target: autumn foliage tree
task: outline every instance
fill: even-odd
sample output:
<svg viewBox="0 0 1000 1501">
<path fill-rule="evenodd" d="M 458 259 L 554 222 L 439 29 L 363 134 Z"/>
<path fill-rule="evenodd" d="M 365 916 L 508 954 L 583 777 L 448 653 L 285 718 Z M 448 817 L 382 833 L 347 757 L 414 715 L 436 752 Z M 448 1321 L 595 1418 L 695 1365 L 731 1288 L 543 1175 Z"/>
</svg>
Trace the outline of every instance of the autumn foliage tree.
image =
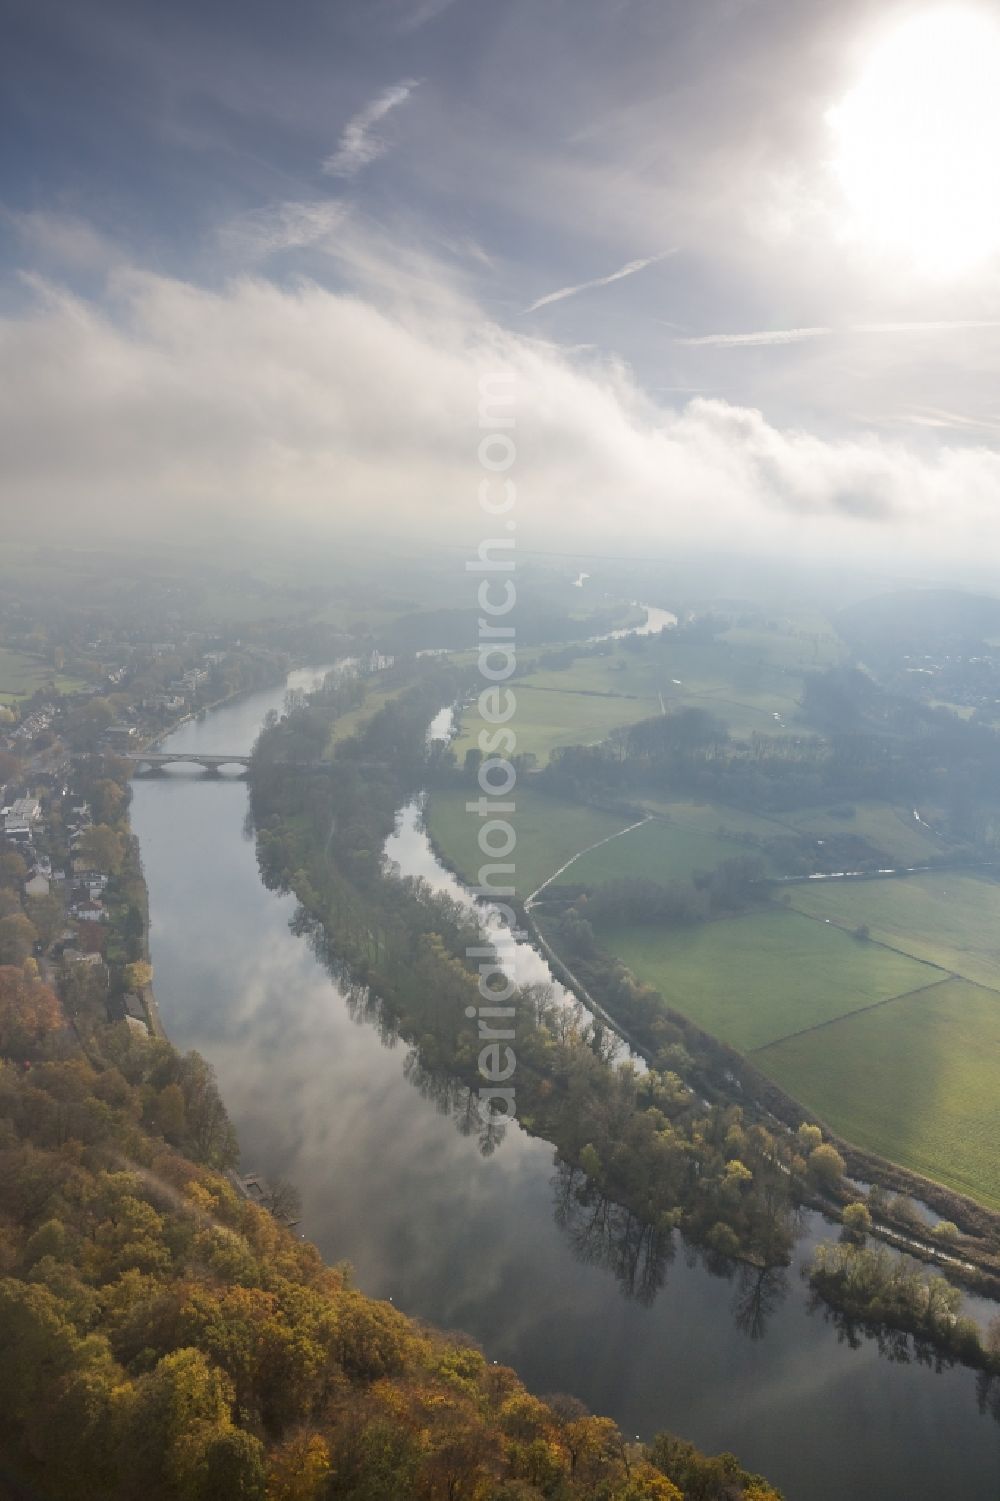
<svg viewBox="0 0 1000 1501">
<path fill-rule="evenodd" d="M 7 1058 L 25 1058 L 35 1054 L 47 1036 L 56 1030 L 60 1023 L 59 1004 L 53 992 L 41 981 L 15 966 L 0 966 L 0 1056 Z"/>
<path fill-rule="evenodd" d="M 109 825 L 98 823 L 84 831 L 79 844 L 79 857 L 88 868 L 111 875 L 120 871 L 124 855 L 124 843 L 121 835 Z"/>
<path fill-rule="evenodd" d="M 820 1189 L 832 1189 L 840 1182 L 847 1167 L 843 1158 L 830 1143 L 821 1143 L 810 1152 L 807 1163 L 807 1172 L 810 1182 Z"/>
<path fill-rule="evenodd" d="M 0 964 L 8 966 L 20 966 L 31 955 L 38 936 L 36 928 L 25 914 L 19 911 L 15 911 L 0 919 Z"/>
<path fill-rule="evenodd" d="M 130 989 L 139 993 L 151 984 L 153 973 L 152 966 L 147 960 L 136 960 L 125 967 L 125 980 Z"/>
</svg>

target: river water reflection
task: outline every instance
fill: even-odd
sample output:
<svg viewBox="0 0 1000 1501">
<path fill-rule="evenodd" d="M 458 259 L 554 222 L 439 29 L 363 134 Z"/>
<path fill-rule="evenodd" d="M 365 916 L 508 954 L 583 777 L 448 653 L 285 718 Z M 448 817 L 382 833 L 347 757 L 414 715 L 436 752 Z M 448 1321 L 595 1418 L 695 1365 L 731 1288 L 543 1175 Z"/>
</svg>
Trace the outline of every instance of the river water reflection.
<svg viewBox="0 0 1000 1501">
<path fill-rule="evenodd" d="M 361 1288 L 446 1328 L 466 1330 L 541 1393 L 570 1390 L 643 1438 L 666 1426 L 711 1450 L 729 1448 L 800 1501 L 939 1501 L 942 1496 L 994 1501 L 1000 1491 L 1000 1425 L 977 1411 L 975 1375 L 887 1361 L 870 1340 L 851 1350 L 819 1313 L 810 1314 L 797 1266 L 771 1285 L 713 1275 L 681 1247 L 662 1265 L 620 1215 L 556 1218 L 562 1199 L 551 1147 L 514 1128 L 490 1156 L 482 1156 L 476 1134 L 461 1133 L 462 1100 L 421 1079 L 403 1044 L 388 1046 L 289 926 L 296 904 L 263 888 L 245 829 L 246 785 L 179 767 L 163 777 L 135 782 L 133 816 L 149 884 L 156 986 L 163 1022 L 179 1048 L 197 1048 L 213 1062 L 240 1138 L 245 1168 L 292 1178 L 302 1192 L 304 1230 L 328 1259 L 352 1261 Z M 281 706 L 282 690 L 270 690 L 222 708 L 170 736 L 168 749 L 246 752 L 268 709 Z M 392 852 L 404 864 L 432 859 L 413 820 Z M 622 1292 L 629 1281 L 652 1301 Z M 309 674 L 295 674 L 291 685 L 309 687 Z"/>
</svg>

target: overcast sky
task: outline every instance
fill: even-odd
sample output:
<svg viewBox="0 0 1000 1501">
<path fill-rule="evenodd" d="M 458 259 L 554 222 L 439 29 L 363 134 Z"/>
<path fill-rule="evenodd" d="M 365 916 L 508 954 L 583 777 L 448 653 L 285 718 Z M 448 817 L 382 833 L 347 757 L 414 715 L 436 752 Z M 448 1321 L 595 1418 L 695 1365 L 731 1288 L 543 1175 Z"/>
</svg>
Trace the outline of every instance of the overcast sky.
<svg viewBox="0 0 1000 1501">
<path fill-rule="evenodd" d="M 125 514 L 136 531 L 193 516 L 326 529 L 382 511 L 403 529 L 476 537 L 475 409 L 479 373 L 515 373 L 523 521 L 540 543 L 709 539 L 807 551 L 837 544 L 977 561 L 1000 540 L 1000 111 L 999 6 L 766 0 L 112 0 L 6 0 L 0 75 L 0 441 L 5 512 L 99 524 Z"/>
</svg>

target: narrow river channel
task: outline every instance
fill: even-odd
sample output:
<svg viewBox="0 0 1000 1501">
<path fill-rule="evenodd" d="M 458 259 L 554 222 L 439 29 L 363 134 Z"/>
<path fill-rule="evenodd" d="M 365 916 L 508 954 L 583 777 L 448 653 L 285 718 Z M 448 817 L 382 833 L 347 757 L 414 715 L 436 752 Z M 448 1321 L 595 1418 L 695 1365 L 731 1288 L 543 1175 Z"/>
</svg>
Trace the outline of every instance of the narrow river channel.
<svg viewBox="0 0 1000 1501">
<path fill-rule="evenodd" d="M 353 1262 L 360 1287 L 446 1329 L 464 1330 L 481 1342 L 489 1357 L 512 1364 L 539 1394 L 568 1390 L 644 1439 L 665 1426 L 710 1450 L 730 1449 L 782 1487 L 790 1501 L 995 1501 L 1000 1491 L 1000 1425 L 977 1409 L 975 1374 L 889 1361 L 869 1339 L 852 1350 L 810 1302 L 797 1265 L 762 1287 L 753 1279 L 713 1275 L 679 1246 L 667 1265 L 645 1263 L 614 1215 L 566 1220 L 551 1147 L 514 1128 L 491 1155 L 483 1156 L 475 1134 L 463 1135 L 446 1101 L 415 1074 L 404 1045 L 389 1046 L 290 928 L 295 903 L 265 890 L 244 827 L 248 797 L 244 783 L 184 767 L 134 784 L 133 823 L 141 845 L 150 896 L 152 955 L 162 1021 L 179 1049 L 197 1048 L 215 1065 L 248 1170 L 291 1178 L 301 1190 L 304 1230 L 329 1260 Z M 165 749 L 246 753 L 268 709 L 280 708 L 284 690 L 274 688 L 223 707 L 169 736 Z M 411 814 L 390 845 L 403 871 L 450 884 Z M 798 1250 L 830 1230 L 812 1220 Z M 289 684 L 308 687 L 314 674 L 296 673 Z"/>
</svg>

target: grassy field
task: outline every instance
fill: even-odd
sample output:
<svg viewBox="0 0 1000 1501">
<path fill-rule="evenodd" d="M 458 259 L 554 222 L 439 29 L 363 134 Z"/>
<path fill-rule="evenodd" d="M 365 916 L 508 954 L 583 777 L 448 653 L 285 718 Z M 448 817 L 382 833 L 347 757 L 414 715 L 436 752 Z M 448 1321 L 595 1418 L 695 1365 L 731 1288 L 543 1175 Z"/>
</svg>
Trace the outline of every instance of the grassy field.
<svg viewBox="0 0 1000 1501">
<path fill-rule="evenodd" d="M 980 984 L 1000 988 L 1000 884 L 950 871 L 901 879 L 797 885 L 789 888 L 796 910 L 847 928 L 868 924 L 872 938 Z"/>
<path fill-rule="evenodd" d="M 697 871 L 710 871 L 726 859 L 758 852 L 751 846 L 661 819 L 653 819 L 647 823 L 581 857 L 560 878 L 560 883 L 584 883 L 593 884 L 633 876 L 660 882 L 688 879 Z"/>
<path fill-rule="evenodd" d="M 788 888 L 794 907 L 673 931 L 605 924 L 597 929 L 597 940 L 661 993 L 672 1006 L 752 1057 L 756 1065 L 846 1139 L 1000 1208 L 1000 1161 L 995 1148 L 1000 1119 L 996 1074 L 1000 1057 L 1000 884 L 945 871 L 900 879 L 796 885 Z M 852 933 L 865 923 L 873 941 L 858 940 Z"/>
<path fill-rule="evenodd" d="M 533 753 L 541 764 L 545 764 L 555 748 L 577 744 L 595 744 L 607 739 L 613 730 L 660 713 L 659 702 L 655 697 L 638 698 L 571 690 L 568 685 L 553 689 L 537 688 L 531 679 L 519 680 L 511 685 L 516 695 L 517 709 L 513 725 L 516 732 L 519 752 Z M 476 707 L 472 706 L 463 713 L 461 731 L 453 745 L 460 760 L 469 748 L 478 744 L 478 735 L 484 724 Z M 567 679 L 569 673 L 556 675 Z"/>
<path fill-rule="evenodd" d="M 40 688 L 53 687 L 56 692 L 71 692 L 83 685 L 78 681 L 60 674 L 50 665 L 31 655 L 0 647 L 0 703 L 12 703 L 30 696 Z"/>
<path fill-rule="evenodd" d="M 913 816 L 913 810 L 884 803 L 862 803 L 848 805 L 852 815 L 845 818 L 823 807 L 808 808 L 780 815 L 785 825 L 798 831 L 812 833 L 819 837 L 842 834 L 854 834 L 867 839 L 871 844 L 891 857 L 893 863 L 905 866 L 917 865 L 951 852 L 953 845 L 921 825 Z"/>
<path fill-rule="evenodd" d="M 336 743 L 348 738 L 353 734 L 388 702 L 404 690 L 405 684 L 392 688 L 369 687 L 363 703 L 357 708 L 349 711 L 338 718 L 333 724 L 327 744 L 328 755 Z"/>
<path fill-rule="evenodd" d="M 805 1035 L 780 1042 L 755 1055 L 754 1061 L 830 1126 L 850 1140 L 996 1208 L 1000 1208 L 1000 1155 L 997 1150 L 1000 1116 L 997 1087 L 997 1063 L 1000 1058 L 1000 996 L 963 981 L 949 981 Z"/>
<path fill-rule="evenodd" d="M 711 870 L 723 860 L 746 854 L 762 856 L 771 875 L 786 873 L 780 857 L 766 855 L 754 841 L 785 838 L 794 833 L 814 833 L 819 839 L 847 831 L 868 837 L 875 846 L 900 863 L 914 862 L 942 852 L 942 843 L 889 805 L 878 804 L 861 807 L 848 819 L 835 818 L 822 808 L 790 816 L 778 815 L 771 819 L 726 806 L 645 799 L 642 804 L 656 818 L 609 847 L 592 852 L 575 864 L 562 880 L 595 883 L 635 875 L 658 881 L 688 878 L 698 870 Z M 809 910 L 809 898 L 803 898 L 803 910 Z M 851 927 L 867 919 L 858 917 Z"/>
<path fill-rule="evenodd" d="M 682 828 L 698 833 L 723 837 L 735 837 L 747 835 L 768 839 L 787 834 L 788 829 L 773 819 L 720 803 L 668 800 L 644 798 L 641 803 L 647 810 Z"/>
<path fill-rule="evenodd" d="M 517 846 L 511 858 L 516 868 L 514 886 L 519 897 L 527 897 L 577 851 L 626 827 L 626 821 L 585 806 L 558 802 L 532 790 L 517 788 L 514 797 L 518 810 L 511 820 L 517 835 Z M 445 858 L 467 880 L 474 883 L 484 859 L 478 847 L 479 817 L 466 812 L 465 804 L 474 794 L 463 790 L 435 792 L 429 801 L 426 818 L 429 835 Z"/>
<path fill-rule="evenodd" d="M 775 910 L 666 931 L 652 926 L 600 925 L 595 932 L 600 944 L 623 960 L 636 976 L 655 987 L 674 1008 L 742 1051 L 748 1051 L 855 1010 L 934 982 L 939 973 L 914 959 L 860 941 L 832 925 L 816 923 L 790 910 Z"/>
</svg>

